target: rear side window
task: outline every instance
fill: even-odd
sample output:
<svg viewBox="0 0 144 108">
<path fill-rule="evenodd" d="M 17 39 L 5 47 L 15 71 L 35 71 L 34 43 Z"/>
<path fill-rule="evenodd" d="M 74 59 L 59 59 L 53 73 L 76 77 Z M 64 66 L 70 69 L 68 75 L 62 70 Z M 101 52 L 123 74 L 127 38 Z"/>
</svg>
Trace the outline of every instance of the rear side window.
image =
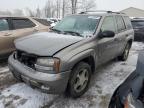
<svg viewBox="0 0 144 108">
<path fill-rule="evenodd" d="M 33 22 L 28 19 L 12 19 L 12 24 L 13 22 L 14 29 L 18 29 L 29 28 L 36 26 Z"/>
<path fill-rule="evenodd" d="M 116 32 L 116 29 L 114 20 L 113 16 L 109 16 L 105 18 L 101 27 L 101 31 L 103 32 L 104 31 L 111 31 Z"/>
<path fill-rule="evenodd" d="M 132 20 L 132 22 L 133 28 L 140 27 L 144 27 L 144 20 Z"/>
<path fill-rule="evenodd" d="M 5 19 L 0 19 L 0 31 L 4 31 L 9 30 L 9 25 L 7 20 Z"/>
<path fill-rule="evenodd" d="M 118 32 L 120 32 L 126 29 L 123 18 L 120 16 L 116 16 L 116 20 Z"/>
<path fill-rule="evenodd" d="M 46 26 L 50 26 L 51 23 L 49 22 L 45 19 L 40 19 L 34 18 L 35 20 L 42 24 Z"/>
<path fill-rule="evenodd" d="M 54 23 L 58 22 L 57 21 L 56 19 L 49 19 L 55 22 Z"/>
<path fill-rule="evenodd" d="M 126 27 L 128 28 L 126 29 L 132 29 L 132 25 L 129 17 L 125 16 L 124 18 Z"/>
</svg>

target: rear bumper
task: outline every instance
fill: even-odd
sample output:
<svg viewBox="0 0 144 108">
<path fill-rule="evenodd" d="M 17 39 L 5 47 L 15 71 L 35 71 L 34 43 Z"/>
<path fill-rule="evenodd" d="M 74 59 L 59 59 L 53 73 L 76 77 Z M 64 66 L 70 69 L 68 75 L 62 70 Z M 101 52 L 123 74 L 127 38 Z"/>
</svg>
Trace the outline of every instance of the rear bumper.
<svg viewBox="0 0 144 108">
<path fill-rule="evenodd" d="M 8 60 L 9 68 L 10 70 L 17 79 L 23 81 L 29 85 L 42 91 L 47 93 L 51 93 L 55 94 L 64 92 L 67 86 L 68 81 L 69 77 L 70 71 L 63 72 L 56 74 L 52 74 L 40 72 L 30 68 L 30 67 L 27 66 L 21 63 L 17 60 L 16 61 L 13 57 L 13 55 L 11 55 Z"/>
</svg>

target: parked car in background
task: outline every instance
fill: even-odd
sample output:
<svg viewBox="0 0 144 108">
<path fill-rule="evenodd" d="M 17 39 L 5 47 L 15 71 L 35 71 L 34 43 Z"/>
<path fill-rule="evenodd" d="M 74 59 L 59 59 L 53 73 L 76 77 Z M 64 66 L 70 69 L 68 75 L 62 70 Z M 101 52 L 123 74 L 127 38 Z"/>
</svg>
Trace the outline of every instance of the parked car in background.
<svg viewBox="0 0 144 108">
<path fill-rule="evenodd" d="M 31 35 L 28 37 L 20 38 L 15 41 L 16 51 L 10 56 L 8 61 L 10 70 L 17 79 L 26 83 L 36 88 L 48 93 L 61 93 L 65 92 L 73 97 L 78 97 L 84 94 L 88 89 L 92 73 L 95 72 L 97 67 L 115 58 L 117 58 L 124 61 L 127 60 L 128 56 L 134 37 L 134 33 L 129 17 L 124 14 L 109 11 L 101 12 L 98 11 L 94 12 L 85 12 L 75 15 L 67 16 L 55 26 L 51 30 L 50 32 L 39 33 Z"/>
<path fill-rule="evenodd" d="M 116 90 L 114 93 L 110 103 L 109 108 L 144 108 L 144 51 L 142 51 L 139 56 L 137 64 L 137 67 L 135 71 L 131 74 L 130 75 Z"/>
<path fill-rule="evenodd" d="M 49 30 L 49 26 L 39 21 L 36 21 L 39 19 L 27 17 L 10 17 L 0 16 L 0 58 L 5 57 L 11 53 L 11 52 L 15 50 L 14 44 L 14 40 L 23 36 L 25 36 L 38 32 L 47 31 Z"/>
<path fill-rule="evenodd" d="M 57 18 L 48 18 L 47 20 L 51 22 L 50 26 L 51 24 L 51 27 L 53 27 L 61 20 Z"/>
<path fill-rule="evenodd" d="M 42 18 L 32 18 L 43 25 L 50 27 L 51 26 L 51 22 L 46 19 Z"/>
<path fill-rule="evenodd" d="M 54 23 L 56 23 L 61 20 L 57 18 L 48 18 L 52 21 L 54 21 Z"/>
<path fill-rule="evenodd" d="M 135 34 L 134 39 L 136 41 L 143 41 L 144 43 L 144 18 L 136 18 L 131 20 L 134 30 Z"/>
</svg>

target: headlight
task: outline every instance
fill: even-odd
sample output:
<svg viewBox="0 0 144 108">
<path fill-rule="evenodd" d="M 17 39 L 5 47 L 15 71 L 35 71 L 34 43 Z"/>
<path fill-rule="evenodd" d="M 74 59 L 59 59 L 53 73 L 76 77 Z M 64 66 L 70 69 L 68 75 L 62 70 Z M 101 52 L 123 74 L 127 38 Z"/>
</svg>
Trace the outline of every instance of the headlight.
<svg viewBox="0 0 144 108">
<path fill-rule="evenodd" d="M 37 70 L 50 71 L 52 71 L 59 72 L 60 64 L 60 60 L 57 58 L 49 58 L 46 57 L 42 58 L 38 58 L 36 63 L 35 66 Z"/>
</svg>

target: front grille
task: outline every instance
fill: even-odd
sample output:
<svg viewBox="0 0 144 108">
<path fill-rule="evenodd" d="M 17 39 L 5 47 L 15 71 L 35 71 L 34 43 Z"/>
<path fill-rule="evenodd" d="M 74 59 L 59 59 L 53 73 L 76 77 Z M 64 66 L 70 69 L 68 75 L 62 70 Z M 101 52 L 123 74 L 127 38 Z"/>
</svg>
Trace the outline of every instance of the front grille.
<svg viewBox="0 0 144 108">
<path fill-rule="evenodd" d="M 28 66 L 29 67 L 33 68 L 34 70 L 35 68 L 34 63 L 35 65 L 37 58 L 37 56 L 36 55 L 30 54 L 23 51 L 17 50 L 15 54 L 15 59 L 16 59 L 20 62 Z"/>
</svg>

